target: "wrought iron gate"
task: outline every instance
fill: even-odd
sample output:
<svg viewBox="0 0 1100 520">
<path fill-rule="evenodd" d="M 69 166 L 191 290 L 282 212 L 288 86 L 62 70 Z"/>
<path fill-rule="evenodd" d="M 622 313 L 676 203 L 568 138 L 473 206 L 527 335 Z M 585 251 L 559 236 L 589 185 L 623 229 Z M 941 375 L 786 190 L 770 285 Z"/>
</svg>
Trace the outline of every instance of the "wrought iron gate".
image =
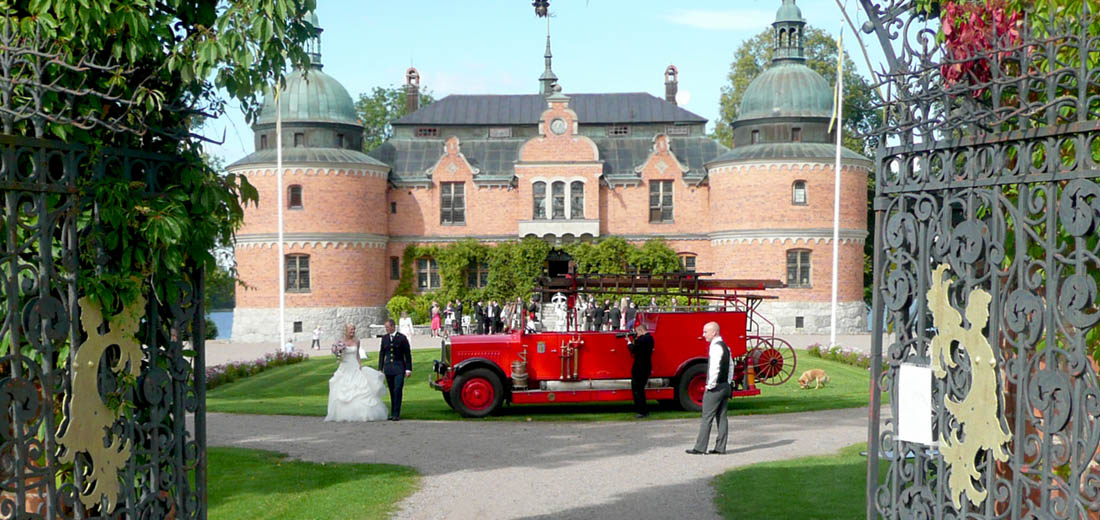
<svg viewBox="0 0 1100 520">
<path fill-rule="evenodd" d="M 160 187 L 174 182 L 179 158 L 133 150 L 91 149 L 43 137 L 50 125 L 133 132 L 95 115 L 81 117 L 68 113 L 43 111 L 44 98 L 95 96 L 97 92 L 61 87 L 53 80 L 60 74 L 81 74 L 96 65 L 71 62 L 35 41 L 16 37 L 5 23 L 0 25 L 0 209 L 0 400 L 6 416 L 0 428 L 0 518 L 205 518 L 204 325 L 201 270 L 191 268 L 190 283 L 175 283 L 167 294 L 149 294 L 123 317 L 106 316 L 101 324 L 99 308 L 82 301 L 78 283 L 81 276 L 93 276 L 107 258 L 81 258 L 77 253 L 88 250 L 89 231 L 100 225 L 97 202 L 78 187 L 84 182 L 108 176 L 143 183 L 148 196 L 155 197 Z"/>
<path fill-rule="evenodd" d="M 892 93 L 876 159 L 873 379 L 867 518 L 1096 518 L 1100 502 L 1100 424 L 1100 390 L 1092 360 L 1098 348 L 1097 282 L 1100 272 L 1100 118 L 1100 35 L 1095 31 L 1097 3 L 1038 0 L 1016 15 L 1001 2 L 972 2 L 987 10 L 966 22 L 972 39 L 966 46 L 936 37 L 944 17 L 966 15 L 955 2 L 860 1 L 870 20 L 863 28 L 881 42 L 890 68 L 879 77 Z M 900 391 L 899 376 L 904 364 L 931 368 L 931 444 L 902 440 L 898 426 Z M 891 396 L 892 418 L 879 427 L 878 389 Z M 883 348 L 883 327 L 896 338 Z M 879 471 L 880 459 L 889 463 L 884 473 Z M 1051 16 L 1056 3 L 1065 9 Z"/>
</svg>

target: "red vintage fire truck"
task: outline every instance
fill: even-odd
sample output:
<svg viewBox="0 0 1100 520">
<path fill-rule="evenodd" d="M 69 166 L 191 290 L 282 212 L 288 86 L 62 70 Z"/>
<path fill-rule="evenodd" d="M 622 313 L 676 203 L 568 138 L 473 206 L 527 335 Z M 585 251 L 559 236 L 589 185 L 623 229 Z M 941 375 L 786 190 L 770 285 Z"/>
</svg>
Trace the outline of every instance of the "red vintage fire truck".
<svg viewBox="0 0 1100 520">
<path fill-rule="evenodd" d="M 441 359 L 434 361 L 432 387 L 441 391 L 445 402 L 464 417 L 484 417 L 500 409 L 505 403 L 522 404 L 633 400 L 630 388 L 631 354 L 623 331 L 577 331 L 574 304 L 577 294 L 648 296 L 675 293 L 683 304 L 658 310 L 639 310 L 636 319 L 645 322 L 655 341 L 651 374 L 646 393 L 648 398 L 689 410 L 700 411 L 705 386 L 707 345 L 701 335 L 705 322 L 718 322 L 721 334 L 735 359 L 734 397 L 760 395 L 758 384 L 778 385 L 788 380 L 794 372 L 796 359 L 789 343 L 774 336 L 774 326 L 756 311 L 760 303 L 768 297 L 763 291 L 783 285 L 777 280 L 706 279 L 707 273 L 673 273 L 658 275 L 569 275 L 541 281 L 544 300 L 561 293 L 567 301 L 569 324 L 564 331 L 524 332 L 525 327 L 511 333 L 490 335 L 458 335 L 442 342 Z"/>
</svg>

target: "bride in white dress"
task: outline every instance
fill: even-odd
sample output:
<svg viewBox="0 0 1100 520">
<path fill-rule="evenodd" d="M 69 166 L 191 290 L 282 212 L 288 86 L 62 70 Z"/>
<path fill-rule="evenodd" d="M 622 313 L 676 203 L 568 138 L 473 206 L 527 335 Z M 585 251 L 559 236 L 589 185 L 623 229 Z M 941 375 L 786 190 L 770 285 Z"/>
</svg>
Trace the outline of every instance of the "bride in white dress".
<svg viewBox="0 0 1100 520">
<path fill-rule="evenodd" d="M 387 391 L 384 377 L 381 372 L 369 367 L 360 366 L 359 341 L 355 336 L 355 326 L 349 323 L 345 328 L 344 338 L 336 345 L 344 347 L 338 367 L 329 381 L 328 411 L 325 421 L 383 421 L 388 415 L 389 411 L 383 400 L 383 396 Z"/>
</svg>

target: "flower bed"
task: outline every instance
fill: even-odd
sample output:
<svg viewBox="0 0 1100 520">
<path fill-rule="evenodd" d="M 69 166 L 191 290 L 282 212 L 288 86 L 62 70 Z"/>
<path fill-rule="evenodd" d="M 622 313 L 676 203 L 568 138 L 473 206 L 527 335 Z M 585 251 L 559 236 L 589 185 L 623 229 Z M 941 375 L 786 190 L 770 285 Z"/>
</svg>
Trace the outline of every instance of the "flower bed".
<svg viewBox="0 0 1100 520">
<path fill-rule="evenodd" d="M 863 368 L 870 368 L 871 356 L 861 350 L 836 346 L 830 348 L 824 346 L 819 343 L 814 343 L 807 347 L 807 351 L 809 355 L 820 358 L 847 364 Z"/>
<path fill-rule="evenodd" d="M 206 388 L 209 390 L 221 385 L 235 381 L 242 378 L 257 374 L 267 369 L 279 366 L 297 364 L 309 358 L 304 353 L 300 352 L 289 353 L 277 352 L 265 354 L 263 358 L 252 361 L 235 362 L 213 366 L 206 368 Z"/>
</svg>

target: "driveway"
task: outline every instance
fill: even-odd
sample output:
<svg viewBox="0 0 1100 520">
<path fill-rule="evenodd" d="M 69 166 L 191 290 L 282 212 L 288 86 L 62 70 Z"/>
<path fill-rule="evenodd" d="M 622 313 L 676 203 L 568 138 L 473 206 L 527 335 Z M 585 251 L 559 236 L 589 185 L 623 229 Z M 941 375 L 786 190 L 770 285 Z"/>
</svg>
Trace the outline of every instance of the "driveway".
<svg viewBox="0 0 1100 520">
<path fill-rule="evenodd" d="M 423 474 L 422 487 L 400 505 L 399 519 L 482 518 L 495 519 L 564 518 L 636 519 L 651 518 L 718 519 L 710 480 L 729 469 L 753 463 L 832 453 L 842 447 L 867 440 L 868 411 L 864 408 L 791 414 L 731 417 L 727 455 L 685 455 L 684 450 L 692 446 L 700 421 L 687 419 L 581 423 L 569 422 L 417 421 L 358 423 L 325 423 L 321 418 L 309 417 L 208 414 L 208 443 L 212 446 L 235 446 L 284 452 L 297 459 L 319 462 L 387 463 L 411 466 Z"/>
</svg>

